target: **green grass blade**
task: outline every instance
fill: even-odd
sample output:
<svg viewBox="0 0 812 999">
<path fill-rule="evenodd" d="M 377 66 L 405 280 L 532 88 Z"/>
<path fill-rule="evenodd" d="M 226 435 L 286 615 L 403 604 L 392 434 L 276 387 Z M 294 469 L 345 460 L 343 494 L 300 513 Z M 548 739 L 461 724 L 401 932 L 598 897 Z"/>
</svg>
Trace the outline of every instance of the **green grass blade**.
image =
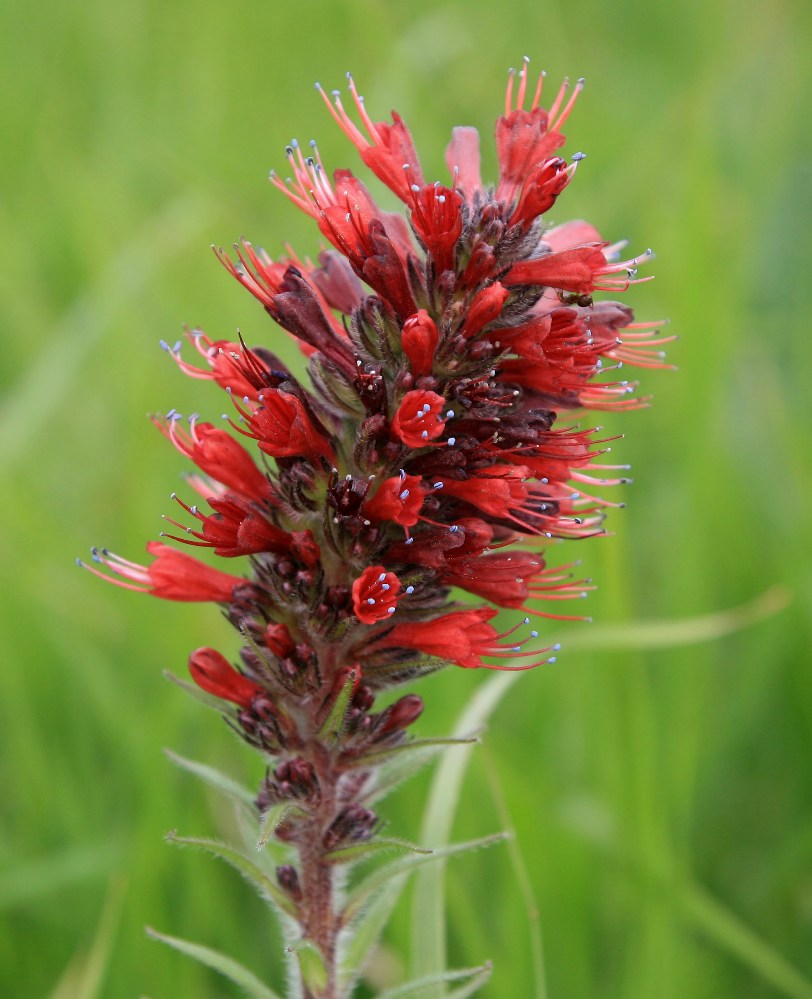
<svg viewBox="0 0 812 999">
<path fill-rule="evenodd" d="M 251 999 L 280 999 L 279 995 L 263 983 L 249 970 L 232 958 L 206 946 L 161 933 L 147 926 L 145 930 L 150 938 L 160 941 L 220 973 L 242 988 Z"/>
<path fill-rule="evenodd" d="M 812 984 L 763 938 L 700 886 L 694 885 L 684 890 L 680 900 L 686 916 L 692 924 L 719 947 L 737 958 L 783 995 L 793 999 L 812 999 Z"/>
<path fill-rule="evenodd" d="M 663 649 L 712 642 L 755 625 L 787 608 L 792 600 L 792 592 L 785 585 L 775 585 L 744 604 L 727 610 L 689 618 L 639 622 L 630 624 L 595 626 L 566 637 L 566 648 L 575 650 L 620 651 Z"/>
<path fill-rule="evenodd" d="M 111 881 L 96 933 L 89 950 L 85 953 L 78 953 L 68 966 L 54 990 L 48 999 L 98 999 L 110 960 L 116 932 L 120 919 L 125 892 L 125 881 L 119 877 Z"/>
<path fill-rule="evenodd" d="M 415 888 L 412 916 L 411 951 L 412 969 L 418 979 L 443 974 L 446 962 L 444 889 L 444 864 L 441 860 L 440 865 L 419 873 Z M 448 845 L 462 784 L 471 757 L 472 745 L 450 747 L 441 760 L 431 786 L 421 832 L 421 841 L 435 850 Z M 513 672 L 502 672 L 487 680 L 475 693 L 458 719 L 454 734 L 461 739 L 467 731 L 480 730 L 520 674 Z M 439 981 L 427 989 L 426 999 L 445 999 L 445 985 Z"/>
<path fill-rule="evenodd" d="M 510 816 L 500 780 L 490 749 L 486 744 L 484 748 L 484 758 L 486 765 L 486 771 L 500 823 L 512 834 L 507 837 L 508 853 L 513 871 L 523 899 L 530 940 L 530 946 L 534 973 L 535 999 L 547 999 L 546 975 L 541 920 L 538 904 L 534 895 L 528 870 L 517 839 L 513 832 L 513 824 Z"/>
</svg>

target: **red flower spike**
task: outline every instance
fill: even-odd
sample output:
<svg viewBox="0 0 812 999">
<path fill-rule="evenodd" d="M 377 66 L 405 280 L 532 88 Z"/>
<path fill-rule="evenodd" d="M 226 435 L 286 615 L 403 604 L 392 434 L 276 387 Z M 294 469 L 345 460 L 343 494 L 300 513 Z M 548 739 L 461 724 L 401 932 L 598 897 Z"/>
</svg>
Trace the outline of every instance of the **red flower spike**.
<svg viewBox="0 0 812 999">
<path fill-rule="evenodd" d="M 408 447 L 420 448 L 434 441 L 443 434 L 445 424 L 440 415 L 445 405 L 444 397 L 434 392 L 425 390 L 414 390 L 406 393 L 391 423 L 392 434 Z"/>
<path fill-rule="evenodd" d="M 249 431 L 242 431 L 245 435 L 256 439 L 261 450 L 274 458 L 292 457 L 305 459 L 316 464 L 323 460 L 330 464 L 334 463 L 335 457 L 327 438 L 317 430 L 310 418 L 304 405 L 298 397 L 280 390 L 268 390 L 261 395 L 261 407 L 251 414 L 237 407 L 248 423 Z"/>
<path fill-rule="evenodd" d="M 189 661 L 189 671 L 196 684 L 207 692 L 219 698 L 233 702 L 243 708 L 248 708 L 256 695 L 265 693 L 264 689 L 238 672 L 220 653 L 213 649 L 204 647 L 196 650 L 191 654 Z"/>
<path fill-rule="evenodd" d="M 188 433 L 180 424 L 180 417 L 174 414 L 166 418 L 152 418 L 155 424 L 183 455 L 191 459 L 203 472 L 232 490 L 257 501 L 275 501 L 273 490 L 267 478 L 257 466 L 248 451 L 225 431 L 207 423 L 200 423 L 190 417 Z"/>
<path fill-rule="evenodd" d="M 367 568 L 354 582 L 352 586 L 353 611 L 361 623 L 370 625 L 389 618 L 395 611 L 402 584 L 394 573 L 386 571 L 381 565 Z"/>
<path fill-rule="evenodd" d="M 364 501 L 363 509 L 364 515 L 375 521 L 390 521 L 404 527 L 412 527 L 418 522 L 425 495 L 421 476 L 405 475 L 390 478 L 381 483 L 372 498 Z"/>
<path fill-rule="evenodd" d="M 404 322 L 402 332 L 402 348 L 409 361 L 411 372 L 415 377 L 430 375 L 433 369 L 434 359 L 439 340 L 439 332 L 434 321 L 425 309 L 420 309 L 415 315 L 411 316 Z"/>
</svg>

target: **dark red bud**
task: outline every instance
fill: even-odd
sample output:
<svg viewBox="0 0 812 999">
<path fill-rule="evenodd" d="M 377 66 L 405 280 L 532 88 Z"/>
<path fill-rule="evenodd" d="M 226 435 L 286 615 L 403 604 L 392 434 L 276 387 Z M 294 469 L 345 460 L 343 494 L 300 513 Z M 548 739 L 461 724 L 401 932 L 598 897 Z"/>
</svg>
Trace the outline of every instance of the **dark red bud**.
<svg viewBox="0 0 812 999">
<path fill-rule="evenodd" d="M 409 360 L 412 374 L 416 376 L 431 374 L 435 355 L 439 339 L 439 334 L 436 324 L 425 309 L 421 309 L 414 315 L 409 317 L 403 325 L 402 338 L 402 344 L 403 350 Z"/>
<path fill-rule="evenodd" d="M 264 637 L 265 644 L 273 654 L 280 658 L 284 658 L 290 655 L 294 647 L 294 643 L 286 625 L 270 623 L 265 630 Z"/>
<path fill-rule="evenodd" d="M 333 850 L 343 844 L 362 842 L 369 839 L 373 835 L 378 819 L 375 813 L 357 804 L 351 804 L 342 809 L 323 837 L 323 844 L 326 850 Z"/>
<path fill-rule="evenodd" d="M 282 865 L 276 868 L 277 881 L 279 885 L 294 902 L 300 902 L 302 898 L 302 891 L 297 871 L 293 865 Z"/>
<path fill-rule="evenodd" d="M 383 735 L 406 728 L 419 718 L 424 708 L 424 702 L 420 696 L 411 694 L 405 696 L 400 699 L 383 713 L 382 723 L 378 734 Z"/>
</svg>

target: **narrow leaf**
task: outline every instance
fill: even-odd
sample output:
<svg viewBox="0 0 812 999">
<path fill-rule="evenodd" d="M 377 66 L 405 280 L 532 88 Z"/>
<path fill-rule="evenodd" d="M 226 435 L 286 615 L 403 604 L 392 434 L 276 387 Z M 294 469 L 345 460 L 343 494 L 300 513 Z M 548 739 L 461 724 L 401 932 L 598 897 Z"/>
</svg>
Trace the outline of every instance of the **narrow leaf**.
<svg viewBox="0 0 812 999">
<path fill-rule="evenodd" d="M 352 922 L 352 931 L 342 961 L 340 975 L 341 983 L 349 993 L 350 985 L 356 981 L 364 967 L 368 957 L 386 925 L 413 869 L 438 859 L 501 842 L 506 834 L 500 833 L 482 839 L 452 845 L 429 855 L 411 856 L 399 859 L 377 870 L 358 886 L 352 894 L 342 917 L 345 926 Z"/>
<path fill-rule="evenodd" d="M 463 853 L 485 848 L 503 842 L 509 838 L 507 833 L 501 832 L 485 837 L 451 845 L 430 852 L 398 859 L 375 870 L 352 891 L 341 914 L 342 923 L 346 925 L 352 922 L 361 912 L 366 902 L 380 890 L 394 883 L 402 874 L 409 875 L 419 867 Z"/>
<path fill-rule="evenodd" d="M 476 744 L 480 741 L 478 737 L 469 737 L 464 738 L 440 737 L 414 740 L 390 747 L 369 752 L 351 762 L 352 767 L 363 767 L 372 764 L 377 765 L 382 762 L 396 757 L 405 756 L 413 752 L 417 753 L 429 750 L 438 750 L 447 746 Z"/>
<path fill-rule="evenodd" d="M 230 864 L 255 888 L 262 898 L 278 907 L 281 911 L 293 917 L 297 916 L 297 909 L 293 902 L 265 872 L 252 860 L 238 850 L 219 841 L 192 837 L 181 837 L 171 833 L 166 836 L 168 842 L 183 846 L 188 846 L 208 852 Z"/>
<path fill-rule="evenodd" d="M 182 939 L 162 934 L 149 927 L 145 927 L 147 935 L 170 946 L 218 972 L 238 985 L 253 999 L 280 999 L 277 993 L 264 984 L 249 970 L 232 958 L 208 947 Z"/>
<path fill-rule="evenodd" d="M 341 863 L 363 859 L 376 853 L 392 851 L 405 851 L 418 854 L 429 855 L 434 851 L 396 838 L 388 838 L 380 837 L 367 842 L 360 843 L 330 852 L 325 855 L 326 860 L 333 863 Z"/>
<path fill-rule="evenodd" d="M 254 815 L 254 801 L 255 795 L 247 788 L 215 768 L 209 765 L 183 757 L 169 749 L 164 749 L 165 755 L 174 763 L 181 768 L 193 774 L 212 787 L 222 792 L 242 805 L 247 805 Z"/>
<path fill-rule="evenodd" d="M 464 985 L 450 993 L 449 999 L 467 999 L 489 979 L 492 971 L 492 964 L 488 962 L 479 967 L 446 972 L 417 979 L 380 994 L 376 999 L 423 999 L 428 994 L 428 990 L 464 979 L 470 979 Z"/>
</svg>

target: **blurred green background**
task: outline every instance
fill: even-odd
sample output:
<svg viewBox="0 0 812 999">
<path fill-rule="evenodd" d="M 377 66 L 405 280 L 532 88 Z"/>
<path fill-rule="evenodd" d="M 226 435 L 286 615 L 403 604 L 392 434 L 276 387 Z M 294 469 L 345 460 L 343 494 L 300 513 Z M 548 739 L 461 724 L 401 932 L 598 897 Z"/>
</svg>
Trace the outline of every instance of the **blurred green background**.
<svg viewBox="0 0 812 999">
<path fill-rule="evenodd" d="M 289 240 L 301 255 L 318 252 L 316 228 L 264 182 L 268 167 L 284 168 L 283 143 L 316 135 L 328 166 L 359 165 L 311 86 L 341 87 L 351 68 L 375 118 L 397 107 L 411 125 L 428 176 L 445 177 L 442 152 L 453 124 L 477 124 L 484 136 L 486 176 L 496 163 L 487 137 L 502 106 L 505 70 L 527 53 L 554 83 L 567 73 L 588 80 L 568 129 L 568 150 L 589 153 L 555 215 L 590 219 L 608 237 L 655 249 L 657 279 L 626 296 L 641 318 L 669 317 L 682 339 L 671 352 L 681 371 L 644 373 L 655 407 L 602 422 L 627 434 L 614 453 L 635 468 L 627 509 L 611 516 L 615 536 L 577 548 L 600 588 L 590 601 L 596 624 L 547 629 L 566 643 L 558 664 L 524 676 L 501 705 L 472 768 L 455 830 L 460 837 L 488 833 L 504 824 L 494 800 L 494 772 L 525 860 L 543 931 L 550 999 L 765 999 L 812 996 L 812 874 L 810 468 L 809 264 L 812 205 L 810 6 L 803 2 L 494 2 L 190 3 L 57 4 L 2 5 L 0 272 L 2 532 L 2 785 L 0 994 L 11 997 L 229 997 L 229 984 L 144 936 L 143 924 L 224 948 L 279 985 L 283 979 L 278 937 L 248 887 L 217 862 L 164 845 L 166 830 L 211 835 L 225 831 L 220 803 L 163 757 L 164 745 L 257 781 L 261 768 L 217 720 L 160 677 L 164 667 L 183 673 L 189 649 L 206 643 L 235 648 L 215 610 L 153 601 L 98 583 L 72 564 L 94 542 L 136 559 L 159 529 L 184 463 L 144 418 L 173 406 L 219 418 L 224 398 L 210 384 L 184 379 L 156 344 L 178 337 L 182 323 L 289 349 L 261 309 L 215 262 L 208 247 L 245 235 L 278 255 Z M 454 965 L 497 964 L 485 997 L 524 999 L 533 993 L 527 904 L 504 847 L 455 861 L 449 872 L 450 948 Z M 423 685 L 430 704 L 420 734 L 444 734 L 484 674 L 450 670 Z M 415 779 L 386 804 L 393 835 L 416 836 L 426 783 Z M 406 906 L 395 919 L 377 974 L 396 981 L 409 936 Z M 733 622 L 694 619 L 749 605 Z"/>
</svg>

